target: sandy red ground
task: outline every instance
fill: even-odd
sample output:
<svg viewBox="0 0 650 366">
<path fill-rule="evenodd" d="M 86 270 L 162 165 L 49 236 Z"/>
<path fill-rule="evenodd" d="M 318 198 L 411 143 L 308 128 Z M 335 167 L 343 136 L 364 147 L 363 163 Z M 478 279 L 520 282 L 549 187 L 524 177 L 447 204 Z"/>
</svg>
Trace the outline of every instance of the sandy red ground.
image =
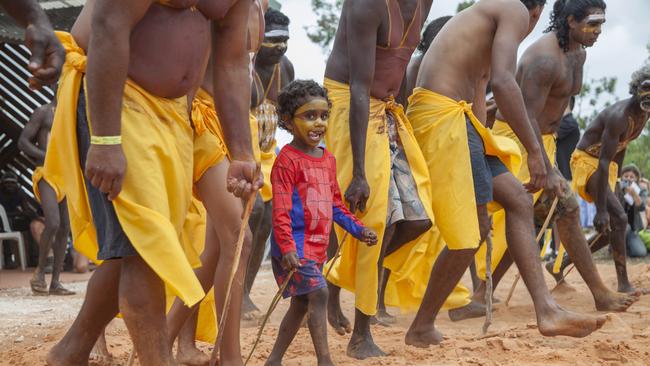
<svg viewBox="0 0 650 366">
<path fill-rule="evenodd" d="M 474 319 L 453 324 L 444 313 L 439 316 L 438 326 L 447 338 L 441 345 L 424 349 L 406 346 L 402 340 L 413 314 L 399 314 L 397 324 L 390 328 L 378 326 L 373 328 L 375 340 L 387 353 L 388 357 L 359 361 L 349 358 L 344 354 L 349 336 L 340 336 L 329 330 L 330 349 L 336 363 L 342 365 L 610 365 L 650 365 L 650 296 L 645 296 L 625 313 L 610 314 L 608 323 L 600 330 L 585 338 L 579 339 L 564 337 L 547 338 L 540 335 L 536 328 L 532 304 L 524 286 L 520 283 L 509 306 L 497 304 L 488 338 L 479 338 L 483 319 Z M 0 365 L 42 365 L 47 352 L 63 334 L 72 321 L 81 303 L 85 281 L 70 285 L 81 293 L 70 298 L 35 297 L 25 288 L 0 290 Z M 575 291 L 553 291 L 559 303 L 566 308 L 597 315 L 590 293 L 575 270 L 568 279 Z M 114 320 L 108 331 L 109 349 L 115 358 L 113 362 L 93 363 L 97 365 L 124 365 L 132 346 L 121 320 Z M 301 329 L 285 358 L 285 365 L 316 365 L 315 355 L 307 329 Z M 262 365 L 272 346 L 279 323 L 288 305 L 286 299 L 276 309 L 250 364 Z M 263 269 L 253 291 L 253 297 L 258 306 L 266 308 L 277 288 L 268 267 Z M 629 264 L 630 279 L 638 287 L 650 287 L 650 265 L 646 263 Z M 257 331 L 257 324 L 242 321 L 242 341 L 244 354 L 248 353 Z M 610 260 L 598 263 L 599 271 L 609 286 L 615 287 L 615 272 Z M 496 292 L 496 298 L 504 299 L 516 273 L 512 269 Z M 353 297 L 346 293 L 343 297 L 343 308 L 350 318 L 353 312 Z M 207 351 L 210 345 L 200 345 Z M 549 275 L 547 282 L 550 286 L 552 282 Z"/>
</svg>

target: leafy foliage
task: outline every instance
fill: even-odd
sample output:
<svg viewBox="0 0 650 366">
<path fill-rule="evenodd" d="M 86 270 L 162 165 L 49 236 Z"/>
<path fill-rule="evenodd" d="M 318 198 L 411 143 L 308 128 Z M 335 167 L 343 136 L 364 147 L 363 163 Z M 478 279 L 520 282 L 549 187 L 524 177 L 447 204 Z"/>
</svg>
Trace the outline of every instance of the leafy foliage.
<svg viewBox="0 0 650 366">
<path fill-rule="evenodd" d="M 311 0 L 311 6 L 317 17 L 317 24 L 312 26 L 305 27 L 309 39 L 314 43 L 320 46 L 324 51 L 328 51 L 335 37 L 341 12 L 343 0 Z"/>
<path fill-rule="evenodd" d="M 467 1 L 462 1 L 458 4 L 456 12 L 458 13 L 474 4 L 477 1 L 473 0 L 465 0 Z"/>
</svg>

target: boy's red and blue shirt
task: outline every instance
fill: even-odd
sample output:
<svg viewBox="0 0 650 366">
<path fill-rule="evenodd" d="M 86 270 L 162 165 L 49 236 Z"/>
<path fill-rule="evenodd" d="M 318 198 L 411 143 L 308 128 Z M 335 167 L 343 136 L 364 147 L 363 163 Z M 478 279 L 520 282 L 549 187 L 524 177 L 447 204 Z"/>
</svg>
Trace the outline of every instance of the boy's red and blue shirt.
<svg viewBox="0 0 650 366">
<path fill-rule="evenodd" d="M 287 144 L 282 149 L 276 159 L 271 172 L 271 180 L 273 195 L 273 231 L 271 240 L 273 257 L 280 258 L 288 252 L 295 251 L 300 259 L 309 260 L 322 265 L 327 259 L 326 253 L 333 221 L 342 227 L 357 239 L 361 239 L 364 228 L 363 224 L 355 217 L 343 203 L 339 186 L 336 177 L 336 162 L 334 156 L 323 148 L 323 157 L 315 157 L 308 155 Z"/>
</svg>

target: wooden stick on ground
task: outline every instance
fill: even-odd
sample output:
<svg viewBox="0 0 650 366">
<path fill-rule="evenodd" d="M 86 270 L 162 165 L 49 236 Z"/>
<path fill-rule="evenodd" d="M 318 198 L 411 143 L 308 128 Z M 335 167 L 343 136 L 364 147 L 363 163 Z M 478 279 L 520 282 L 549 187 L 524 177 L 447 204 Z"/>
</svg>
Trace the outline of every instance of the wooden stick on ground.
<svg viewBox="0 0 650 366">
<path fill-rule="evenodd" d="M 235 255 L 231 271 L 229 275 L 227 284 L 224 304 L 222 312 L 218 318 L 218 332 L 217 337 L 213 351 L 213 359 L 219 360 L 219 356 L 220 346 L 223 338 L 225 323 L 226 325 L 227 316 L 230 305 L 232 284 L 237 271 L 239 267 L 240 258 L 242 250 L 245 232 L 246 230 L 256 196 L 253 193 L 247 200 L 244 215 L 240 229 L 238 239 L 235 245 Z"/>
<path fill-rule="evenodd" d="M 326 281 L 328 277 L 337 260 L 341 257 L 342 250 L 346 239 L 349 233 L 345 232 L 339 245 L 337 252 L 332 260 L 330 265 L 327 270 L 325 274 Z"/>
<path fill-rule="evenodd" d="M 550 209 L 548 214 L 542 227 L 538 233 L 536 238 L 535 243 L 539 242 L 543 236 L 548 226 L 558 204 L 559 198 L 556 196 L 553 201 Z M 520 272 L 516 276 L 514 281 L 509 291 L 505 304 L 507 307 L 509 304 L 509 302 L 513 294 L 518 282 L 521 277 Z"/>
<path fill-rule="evenodd" d="M 492 323 L 493 299 L 493 286 L 492 271 L 491 267 L 493 246 L 491 235 L 490 232 L 486 238 L 486 289 L 485 293 L 486 311 L 486 318 L 482 328 L 482 333 L 483 335 L 487 334 L 487 330 Z"/>
<path fill-rule="evenodd" d="M 571 267 L 565 272 L 561 278 L 557 283 L 558 284 L 562 283 L 568 275 L 575 267 L 575 263 L 572 263 Z M 589 243 L 589 248 L 591 251 L 591 248 L 595 245 L 602 235 L 602 233 L 598 233 L 592 240 L 591 238 L 591 243 Z"/>
<path fill-rule="evenodd" d="M 296 270 L 292 269 L 283 283 L 281 287 L 280 287 L 272 300 L 260 326 L 256 339 L 244 364 L 246 366 L 251 358 L 254 352 L 256 347 L 261 339 L 262 333 L 269 318 L 272 313 L 275 309 L 282 297 L 282 294 L 285 290 Z"/>
</svg>

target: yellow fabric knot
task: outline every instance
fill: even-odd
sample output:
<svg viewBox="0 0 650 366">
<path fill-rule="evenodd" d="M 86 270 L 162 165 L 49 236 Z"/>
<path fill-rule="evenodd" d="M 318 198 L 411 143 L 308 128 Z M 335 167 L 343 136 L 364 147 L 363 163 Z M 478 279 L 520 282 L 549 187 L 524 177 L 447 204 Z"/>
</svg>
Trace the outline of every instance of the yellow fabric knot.
<svg viewBox="0 0 650 366">
<path fill-rule="evenodd" d="M 473 104 L 471 103 L 469 103 L 463 100 L 457 102 L 459 106 L 461 106 L 463 109 L 465 113 L 471 113 L 473 114 L 472 108 Z"/>
<path fill-rule="evenodd" d="M 80 72 L 85 73 L 87 64 L 87 58 L 84 50 L 80 47 L 78 45 L 70 33 L 66 32 L 59 31 L 55 31 L 56 35 L 62 44 L 66 52 L 66 64 L 72 67 Z"/>
<path fill-rule="evenodd" d="M 210 108 L 198 98 L 195 97 L 192 102 L 192 106 L 191 117 L 193 127 L 196 134 L 200 136 L 207 130 L 205 119 L 207 114 L 210 113 Z"/>
</svg>

